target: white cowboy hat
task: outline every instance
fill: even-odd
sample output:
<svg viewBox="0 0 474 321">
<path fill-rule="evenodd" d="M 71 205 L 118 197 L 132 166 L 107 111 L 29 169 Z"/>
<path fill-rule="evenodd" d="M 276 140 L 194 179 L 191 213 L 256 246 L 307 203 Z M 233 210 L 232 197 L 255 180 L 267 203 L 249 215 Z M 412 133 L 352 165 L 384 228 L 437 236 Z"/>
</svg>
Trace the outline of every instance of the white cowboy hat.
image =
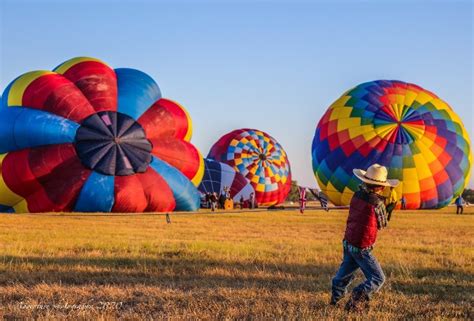
<svg viewBox="0 0 474 321">
<path fill-rule="evenodd" d="M 366 171 L 359 169 L 353 169 L 354 175 L 362 181 L 369 184 L 383 186 L 395 187 L 399 184 L 399 180 L 395 179 L 387 179 L 388 173 L 387 168 L 378 164 L 373 164 Z"/>
</svg>

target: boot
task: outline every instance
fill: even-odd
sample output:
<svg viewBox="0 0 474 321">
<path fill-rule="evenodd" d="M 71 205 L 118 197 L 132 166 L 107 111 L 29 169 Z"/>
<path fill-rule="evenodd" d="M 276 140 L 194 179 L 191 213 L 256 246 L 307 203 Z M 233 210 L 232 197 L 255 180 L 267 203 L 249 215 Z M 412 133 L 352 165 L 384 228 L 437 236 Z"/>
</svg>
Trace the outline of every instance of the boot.
<svg viewBox="0 0 474 321">
<path fill-rule="evenodd" d="M 337 306 L 338 303 L 342 298 L 337 299 L 333 296 L 331 296 L 330 305 L 333 306 Z"/>
<path fill-rule="evenodd" d="M 370 307 L 369 306 L 369 299 L 368 295 L 364 292 L 353 292 L 350 298 L 345 307 L 345 311 L 362 312 Z"/>
</svg>

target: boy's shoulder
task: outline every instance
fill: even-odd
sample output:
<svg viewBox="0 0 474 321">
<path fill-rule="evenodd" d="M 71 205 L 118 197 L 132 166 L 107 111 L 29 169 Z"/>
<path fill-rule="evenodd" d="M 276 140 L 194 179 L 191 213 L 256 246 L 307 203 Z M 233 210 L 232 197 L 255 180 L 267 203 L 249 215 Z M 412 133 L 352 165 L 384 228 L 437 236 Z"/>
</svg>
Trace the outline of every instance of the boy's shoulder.
<svg viewBox="0 0 474 321">
<path fill-rule="evenodd" d="M 375 193 L 370 192 L 363 189 L 359 189 L 354 195 L 354 197 L 356 197 L 360 199 L 365 201 L 374 206 L 377 206 L 384 203 L 383 201 L 383 197 Z"/>
<path fill-rule="evenodd" d="M 375 193 L 369 193 L 369 203 L 375 206 L 377 206 L 381 204 L 384 204 L 384 200 L 383 196 L 380 195 Z"/>
</svg>

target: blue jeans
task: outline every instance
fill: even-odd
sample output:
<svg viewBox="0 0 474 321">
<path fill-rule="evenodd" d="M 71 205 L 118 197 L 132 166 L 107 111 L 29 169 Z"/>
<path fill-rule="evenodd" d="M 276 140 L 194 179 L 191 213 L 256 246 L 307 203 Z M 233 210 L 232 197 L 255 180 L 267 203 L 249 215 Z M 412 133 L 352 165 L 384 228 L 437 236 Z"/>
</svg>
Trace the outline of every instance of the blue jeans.
<svg viewBox="0 0 474 321">
<path fill-rule="evenodd" d="M 354 252 L 350 251 L 346 248 L 344 248 L 344 254 L 343 261 L 338 271 L 332 281 L 332 295 L 334 300 L 338 301 L 346 294 L 347 288 L 354 278 L 355 276 L 355 272 L 360 268 L 367 279 L 352 290 L 353 292 L 364 293 L 370 298 L 371 294 L 379 290 L 385 281 L 385 276 L 380 265 L 374 256 L 372 255 L 371 250 L 361 250 L 358 252 Z"/>
</svg>

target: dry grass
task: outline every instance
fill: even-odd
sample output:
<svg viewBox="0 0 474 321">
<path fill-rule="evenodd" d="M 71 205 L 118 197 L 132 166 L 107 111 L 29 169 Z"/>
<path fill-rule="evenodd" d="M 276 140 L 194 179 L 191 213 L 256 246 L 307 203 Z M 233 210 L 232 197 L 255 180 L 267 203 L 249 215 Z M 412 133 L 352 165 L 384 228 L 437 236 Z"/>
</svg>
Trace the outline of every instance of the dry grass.
<svg viewBox="0 0 474 321">
<path fill-rule="evenodd" d="M 7 318 L 24 317 L 44 319 L 62 318 L 75 319 L 217 319 L 344 319 L 348 317 L 359 319 L 471 319 L 474 291 L 474 208 L 470 207 L 463 216 L 452 215 L 453 207 L 441 211 L 397 212 L 389 227 L 380 234 L 375 252 L 389 278 L 381 292 L 375 296 L 369 313 L 365 315 L 347 314 L 342 309 L 328 307 L 330 281 L 341 260 L 341 240 L 347 211 L 309 211 L 302 215 L 296 211 L 223 214 L 172 215 L 172 223 L 167 225 L 163 215 L 0 215 L 0 315 Z"/>
</svg>

